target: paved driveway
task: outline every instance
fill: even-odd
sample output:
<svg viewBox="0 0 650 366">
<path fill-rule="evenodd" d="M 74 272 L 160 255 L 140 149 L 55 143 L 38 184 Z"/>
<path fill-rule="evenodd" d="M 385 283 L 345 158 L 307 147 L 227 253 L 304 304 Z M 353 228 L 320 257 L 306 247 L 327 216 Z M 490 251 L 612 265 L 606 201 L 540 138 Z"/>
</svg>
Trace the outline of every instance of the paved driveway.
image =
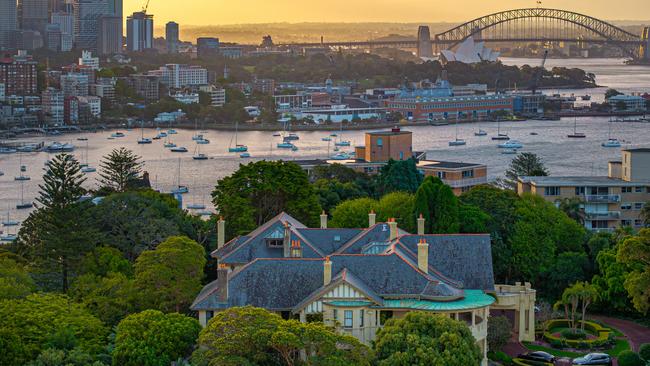
<svg viewBox="0 0 650 366">
<path fill-rule="evenodd" d="M 627 337 L 630 342 L 631 347 L 638 352 L 640 346 L 646 343 L 650 343 L 650 329 L 640 325 L 631 321 L 614 318 L 603 316 L 590 316 L 590 318 L 600 321 L 617 329 Z"/>
</svg>

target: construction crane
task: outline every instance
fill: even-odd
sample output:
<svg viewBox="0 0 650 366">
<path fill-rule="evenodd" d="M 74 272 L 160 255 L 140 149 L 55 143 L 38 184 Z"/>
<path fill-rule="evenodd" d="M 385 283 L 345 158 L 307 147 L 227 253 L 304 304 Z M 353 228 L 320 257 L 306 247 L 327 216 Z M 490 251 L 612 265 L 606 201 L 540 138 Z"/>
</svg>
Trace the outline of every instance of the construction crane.
<svg viewBox="0 0 650 366">
<path fill-rule="evenodd" d="M 150 1 L 151 0 L 147 0 L 146 4 L 145 5 L 142 9 L 142 12 L 146 14 L 147 12 Z"/>
<path fill-rule="evenodd" d="M 541 67 L 539 68 L 534 76 L 533 81 L 531 86 L 532 94 L 535 95 L 538 87 L 539 80 L 544 69 L 547 60 L 548 54 L 548 50 L 545 50 L 541 65 Z"/>
</svg>

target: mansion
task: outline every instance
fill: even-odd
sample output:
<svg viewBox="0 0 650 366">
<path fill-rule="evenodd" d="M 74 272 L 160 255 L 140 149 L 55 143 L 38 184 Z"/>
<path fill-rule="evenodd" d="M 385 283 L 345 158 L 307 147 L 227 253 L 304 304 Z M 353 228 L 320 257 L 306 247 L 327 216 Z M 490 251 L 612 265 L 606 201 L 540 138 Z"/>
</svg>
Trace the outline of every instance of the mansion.
<svg viewBox="0 0 650 366">
<path fill-rule="evenodd" d="M 368 344 L 375 338 L 377 332 L 388 319 L 402 317 L 410 311 L 424 311 L 441 314 L 467 323 L 484 356 L 482 365 L 487 365 L 487 319 L 491 312 L 509 312 L 520 340 L 533 340 L 535 291 L 528 284 L 511 286 L 494 284 L 490 237 L 486 234 L 424 235 L 424 218 L 418 219 L 418 234 L 410 234 L 398 228 L 398 224 L 393 218 L 385 223 L 375 223 L 376 216 L 372 211 L 368 217 L 369 227 L 354 229 L 327 228 L 327 214 L 321 215 L 320 228 L 309 228 L 284 212 L 247 235 L 237 237 L 225 244 L 225 221 L 218 220 L 218 247 L 212 254 L 219 262 L 217 279 L 204 287 L 190 307 L 199 314 L 199 322 L 205 327 L 215 313 L 227 308 L 250 305 L 276 312 L 286 318 L 295 317 L 302 321 L 319 320 Z"/>
</svg>

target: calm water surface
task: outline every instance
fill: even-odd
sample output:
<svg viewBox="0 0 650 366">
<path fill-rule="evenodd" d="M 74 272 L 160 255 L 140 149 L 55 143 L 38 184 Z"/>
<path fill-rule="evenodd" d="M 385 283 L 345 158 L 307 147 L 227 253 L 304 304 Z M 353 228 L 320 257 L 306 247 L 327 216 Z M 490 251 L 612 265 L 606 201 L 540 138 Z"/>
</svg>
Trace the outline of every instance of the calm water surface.
<svg viewBox="0 0 650 366">
<path fill-rule="evenodd" d="M 279 150 L 274 146 L 281 140 L 268 132 L 239 132 L 239 142 L 248 145 L 252 159 L 243 159 L 237 154 L 227 152 L 233 136 L 232 132 L 210 131 L 204 134 L 212 143 L 201 146 L 201 151 L 211 158 L 204 162 L 191 159 L 196 145 L 191 139 L 195 131 L 178 129 L 178 135 L 169 135 L 177 145 L 187 147 L 189 153 L 173 153 L 163 147 L 163 139 L 148 145 L 137 145 L 141 131 L 135 128 L 120 139 L 109 140 L 110 132 L 30 138 L 19 142 L 71 142 L 77 147 L 74 153 L 80 160 L 98 168 L 101 158 L 115 148 L 125 146 L 142 156 L 154 188 L 168 192 L 179 183 L 190 187 L 190 193 L 183 196 L 184 204 L 202 203 L 211 208 L 210 193 L 217 180 L 231 174 L 240 164 L 261 159 L 283 159 L 287 160 L 321 158 L 334 154 L 332 145 L 320 140 L 331 132 L 300 132 L 297 152 Z M 609 123 L 608 118 L 579 118 L 577 122 L 578 130 L 587 134 L 587 138 L 574 142 L 565 136 L 574 130 L 574 118 L 560 121 L 531 121 L 501 123 L 501 130 L 524 144 L 524 151 L 536 153 L 543 158 L 552 175 L 574 175 L 607 174 L 607 161 L 620 158 L 620 149 L 605 149 L 600 144 L 608 138 L 611 129 L 612 136 L 625 141 L 625 147 L 650 145 L 650 123 Z M 461 124 L 458 128 L 460 138 L 466 139 L 467 146 L 450 148 L 447 142 L 455 138 L 456 126 L 431 126 L 406 128 L 414 132 L 414 150 L 427 151 L 429 159 L 482 163 L 487 164 L 490 178 L 501 177 L 514 156 L 501 154 L 491 136 L 497 134 L 497 123 Z M 31 180 L 23 183 L 25 201 L 33 201 L 38 193 L 45 161 L 54 155 L 41 152 L 8 155 L 0 155 L 0 170 L 6 174 L 0 178 L 0 214 L 5 220 L 8 211 L 13 219 L 21 220 L 27 217 L 29 211 L 17 211 L 15 207 L 21 197 L 21 184 L 13 179 L 20 174 L 20 164 L 25 165 Z M 650 92 L 650 68 L 621 65 L 621 60 L 549 60 L 547 67 L 558 66 L 579 67 L 596 74 L 598 83 L 627 92 Z M 364 143 L 364 131 L 344 131 L 344 138 L 352 141 L 352 145 Z M 602 100 L 603 89 L 560 91 L 565 94 L 592 94 L 595 100 Z M 535 64 L 539 60 L 529 59 L 504 59 L 505 64 Z M 90 173 L 86 184 L 90 189 L 97 185 L 98 173 Z M 489 133 L 488 137 L 475 137 L 474 132 L 484 129 Z M 144 136 L 154 137 L 156 130 L 144 129 Z M 88 138 L 88 143 L 76 140 L 81 136 Z M 16 228 L 7 228 L 5 232 L 14 233 Z M 349 152 L 353 148 L 342 148 Z"/>
</svg>

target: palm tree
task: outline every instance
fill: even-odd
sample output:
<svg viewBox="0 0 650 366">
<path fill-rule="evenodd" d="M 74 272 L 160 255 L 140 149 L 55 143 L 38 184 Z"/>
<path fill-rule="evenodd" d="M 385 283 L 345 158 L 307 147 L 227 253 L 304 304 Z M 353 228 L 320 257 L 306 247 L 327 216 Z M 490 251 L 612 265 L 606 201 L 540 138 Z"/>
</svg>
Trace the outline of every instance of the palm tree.
<svg viewBox="0 0 650 366">
<path fill-rule="evenodd" d="M 556 205 L 557 203 L 559 209 L 564 212 L 567 216 L 582 225 L 584 225 L 584 201 L 578 197 L 574 197 L 568 198 L 569 197 L 556 200 Z"/>
</svg>

